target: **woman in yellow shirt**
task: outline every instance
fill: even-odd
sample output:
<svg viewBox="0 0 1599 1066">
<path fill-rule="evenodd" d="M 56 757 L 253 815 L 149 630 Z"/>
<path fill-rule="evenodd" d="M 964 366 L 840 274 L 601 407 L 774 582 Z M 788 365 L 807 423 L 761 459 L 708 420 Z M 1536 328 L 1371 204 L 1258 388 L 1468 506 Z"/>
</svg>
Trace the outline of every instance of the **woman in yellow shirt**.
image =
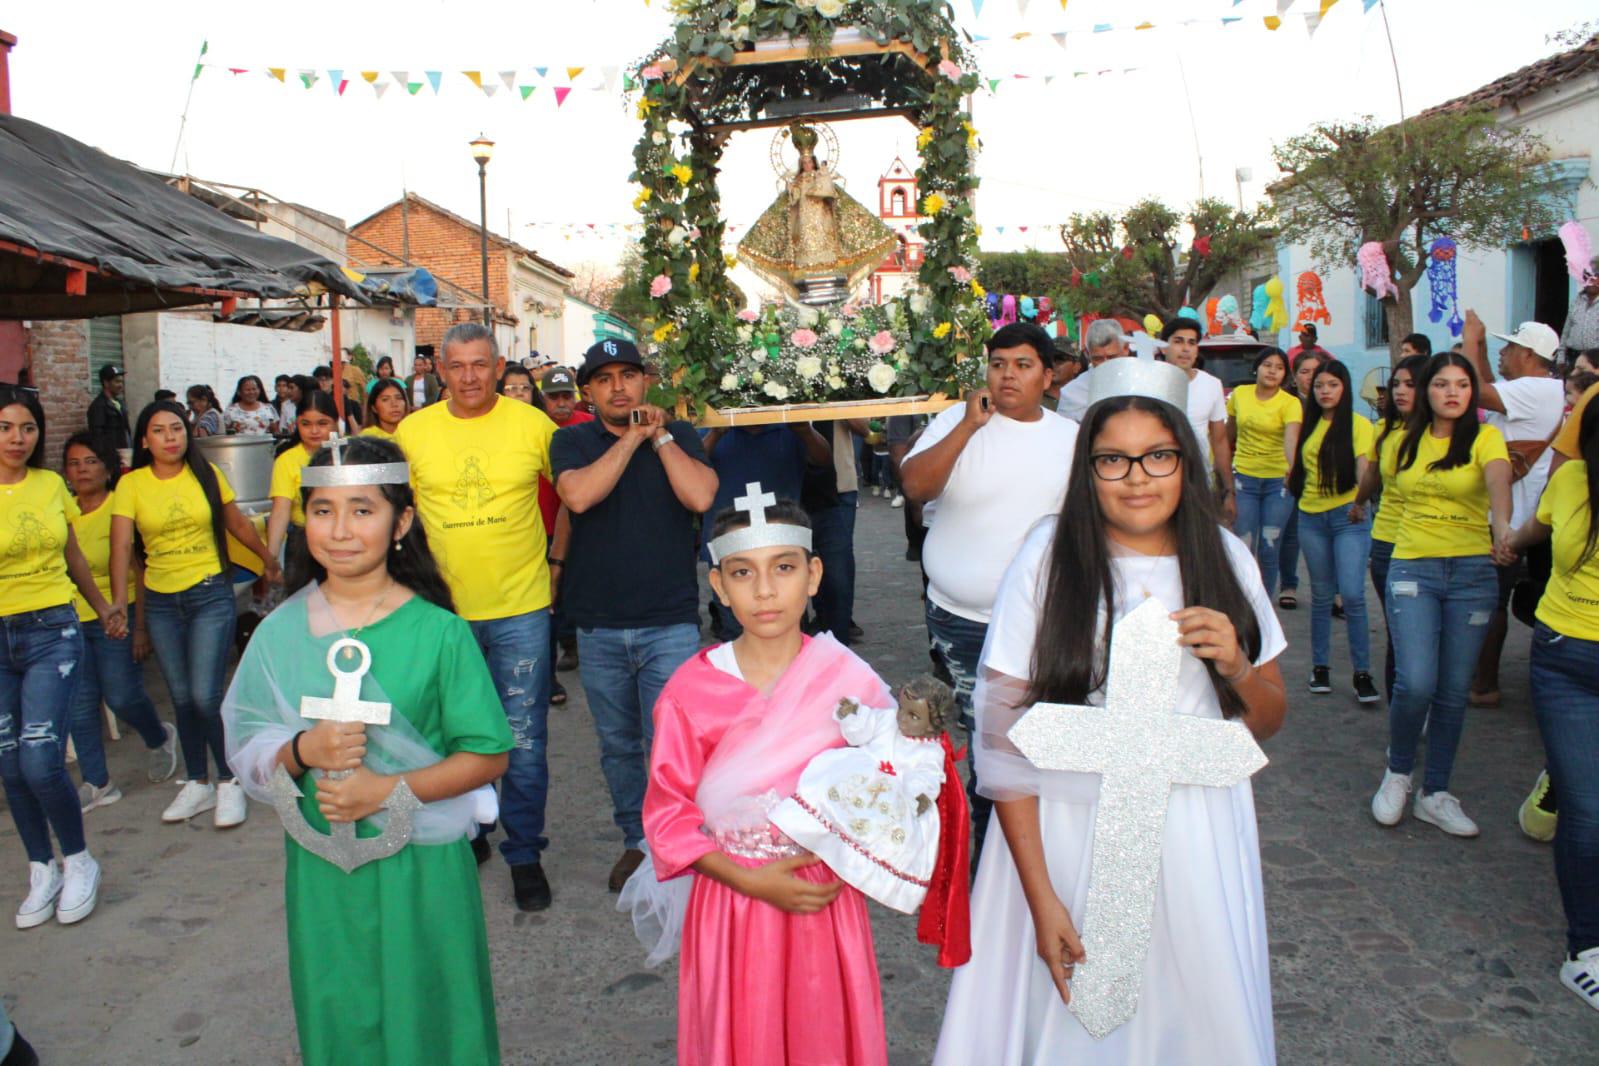
<svg viewBox="0 0 1599 1066">
<path fill-rule="evenodd" d="M 1413 808 L 1417 817 L 1457 836 L 1476 836 L 1479 830 L 1447 788 L 1463 728 L 1468 688 L 1497 598 L 1498 580 L 1491 553 L 1508 539 L 1511 510 L 1509 453 L 1498 429 L 1478 421 L 1478 383 L 1472 364 L 1459 353 L 1444 352 L 1430 358 L 1417 382 L 1415 408 L 1397 452 L 1395 482 L 1405 500 L 1388 579 L 1387 608 L 1395 649 L 1396 678 L 1390 704 L 1387 770 L 1370 807 L 1378 823 L 1391 826 L 1402 820 L 1421 732 L 1427 730 L 1426 772 Z"/>
<path fill-rule="evenodd" d="M 1308 688 L 1313 693 L 1330 693 L 1330 645 L 1333 602 L 1336 594 L 1343 602 L 1353 674 L 1352 686 L 1360 704 L 1374 703 L 1380 698 L 1370 674 L 1370 652 L 1364 591 L 1370 547 L 1370 524 L 1363 514 L 1355 519 L 1350 511 L 1375 433 L 1370 421 L 1352 412 L 1353 391 L 1346 366 L 1335 360 L 1321 361 L 1311 380 L 1306 418 L 1290 480 L 1290 491 L 1297 499 L 1299 543 L 1306 560 L 1312 584 L 1312 673 Z"/>
<path fill-rule="evenodd" d="M 122 722 L 139 734 L 147 750 L 147 776 L 152 783 L 164 782 L 176 771 L 176 729 L 162 721 L 145 689 L 140 661 L 148 654 L 148 637 L 143 618 L 130 600 L 127 622 L 133 639 L 111 639 L 82 595 L 73 598 L 84 639 L 84 657 L 78 670 L 70 730 L 82 781 L 78 793 L 83 813 L 118 801 L 122 794 L 110 778 L 102 737 L 101 704 L 103 699 Z M 71 522 L 77 543 L 85 555 L 96 585 L 109 603 L 113 598 L 110 575 L 111 493 L 120 471 L 116 453 L 87 433 L 77 433 L 68 440 L 63 453 L 63 468 L 80 514 Z"/>
<path fill-rule="evenodd" d="M 1271 349 L 1255 359 L 1255 384 L 1237 386 L 1227 400 L 1229 434 L 1234 448 L 1233 464 L 1237 513 L 1233 528 L 1255 554 L 1268 597 L 1275 594 L 1278 577 L 1281 536 L 1294 506 L 1283 486 L 1296 450 L 1302 416 L 1300 400 L 1282 387 L 1288 371 L 1286 357 L 1279 349 Z"/>
<path fill-rule="evenodd" d="M 360 435 L 365 436 L 375 436 L 391 440 L 401 421 L 410 413 L 404 385 L 394 377 L 380 377 L 373 379 L 367 394 L 365 426 Z"/>
<path fill-rule="evenodd" d="M 0 611 L 0 772 L 8 807 L 29 861 L 29 892 L 14 918 L 20 930 L 40 925 L 55 917 L 64 925 L 80 921 L 94 909 L 101 871 L 86 847 L 79 801 L 65 767 L 65 749 L 75 677 L 83 656 L 83 637 L 72 603 L 75 585 L 112 635 L 125 635 L 125 613 L 107 601 L 95 584 L 69 523 L 78 513 L 60 476 L 43 468 L 45 418 L 36 391 L 0 383 Z M 53 830 L 64 860 L 58 866 L 51 838 Z"/>
<path fill-rule="evenodd" d="M 1560 970 L 1561 981 L 1590 1006 L 1599 1006 L 1599 405 L 1590 403 L 1581 415 L 1576 441 L 1579 459 L 1569 460 L 1553 472 L 1535 513 L 1513 536 L 1499 561 L 1512 563 L 1515 554 L 1552 536 L 1553 565 L 1550 580 L 1537 607 L 1531 657 L 1531 697 L 1545 748 L 1551 789 L 1558 798 L 1559 815 L 1554 834 L 1554 863 L 1567 921 L 1567 953 Z"/>
<path fill-rule="evenodd" d="M 338 424 L 338 411 L 331 393 L 313 390 L 303 396 L 296 418 L 293 437 L 281 444 L 273 468 L 270 489 L 272 503 L 267 528 L 267 547 L 274 559 L 292 557 L 298 544 L 303 541 L 305 521 L 301 489 L 301 472 L 334 432 Z M 282 553 L 287 541 L 289 548 L 288 557 Z"/>
<path fill-rule="evenodd" d="M 110 568 L 115 607 L 125 611 L 136 539 L 144 562 L 146 627 L 172 699 L 187 778 L 177 798 L 162 813 L 163 822 L 182 822 L 213 808 L 218 829 L 242 824 L 247 814 L 244 794 L 227 766 L 220 710 L 227 660 L 235 629 L 235 607 L 225 535 L 229 534 L 262 559 L 268 580 L 280 580 L 280 567 L 237 506 L 225 476 L 191 442 L 181 407 L 169 401 L 156 401 L 142 410 L 136 425 L 133 469 L 119 480 L 113 496 Z M 216 765 L 216 785 L 207 762 L 208 747 Z"/>
</svg>

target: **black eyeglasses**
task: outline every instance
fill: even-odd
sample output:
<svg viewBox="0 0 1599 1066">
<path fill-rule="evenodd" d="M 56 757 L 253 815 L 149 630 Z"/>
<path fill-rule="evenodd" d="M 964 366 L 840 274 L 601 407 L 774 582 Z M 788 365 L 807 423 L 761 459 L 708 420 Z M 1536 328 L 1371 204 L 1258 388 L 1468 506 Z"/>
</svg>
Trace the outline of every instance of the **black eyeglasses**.
<svg viewBox="0 0 1599 1066">
<path fill-rule="evenodd" d="M 1149 478 L 1163 478 L 1173 475 L 1180 467 L 1181 453 L 1174 449 L 1157 449 L 1137 456 L 1130 456 L 1117 453 L 1104 453 L 1092 455 L 1091 460 L 1096 476 L 1105 481 L 1117 481 L 1126 479 L 1135 463 Z"/>
</svg>

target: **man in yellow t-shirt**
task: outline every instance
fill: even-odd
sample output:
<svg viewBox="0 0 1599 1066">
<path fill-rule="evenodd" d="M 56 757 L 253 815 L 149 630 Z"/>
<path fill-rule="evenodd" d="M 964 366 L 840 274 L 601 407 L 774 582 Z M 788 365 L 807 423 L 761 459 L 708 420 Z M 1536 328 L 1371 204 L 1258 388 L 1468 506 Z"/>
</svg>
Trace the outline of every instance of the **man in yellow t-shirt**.
<svg viewBox="0 0 1599 1066">
<path fill-rule="evenodd" d="M 500 849 L 511 869 L 517 904 L 522 911 L 548 908 L 552 895 L 540 862 L 548 791 L 547 736 L 550 580 L 545 548 L 547 540 L 538 505 L 539 478 L 550 474 L 549 444 L 556 427 L 543 412 L 526 404 L 501 400 L 495 386 L 505 366 L 492 333 L 479 323 L 460 323 L 448 330 L 441 346 L 441 366 L 449 400 L 417 411 L 401 423 L 394 437 L 409 461 L 418 514 L 460 615 L 468 621 L 487 662 L 515 739 L 507 772 L 501 781 L 501 818 L 508 836 Z"/>
</svg>

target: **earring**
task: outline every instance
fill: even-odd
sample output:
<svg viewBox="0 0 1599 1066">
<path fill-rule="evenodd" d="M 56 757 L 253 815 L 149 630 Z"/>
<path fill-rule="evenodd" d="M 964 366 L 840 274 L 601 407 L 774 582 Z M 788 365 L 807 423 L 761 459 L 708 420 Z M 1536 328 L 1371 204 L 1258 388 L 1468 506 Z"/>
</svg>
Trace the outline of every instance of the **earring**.
<svg viewBox="0 0 1599 1066">
<path fill-rule="evenodd" d="M 403 552 L 403 544 L 399 539 L 392 542 L 394 551 L 399 552 Z"/>
</svg>

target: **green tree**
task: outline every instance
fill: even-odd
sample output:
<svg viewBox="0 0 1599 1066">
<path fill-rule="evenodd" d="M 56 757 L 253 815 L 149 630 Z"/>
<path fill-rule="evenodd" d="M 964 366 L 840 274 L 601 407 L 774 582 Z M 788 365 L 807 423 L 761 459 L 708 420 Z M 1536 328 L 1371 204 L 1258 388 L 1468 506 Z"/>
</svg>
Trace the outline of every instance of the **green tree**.
<svg viewBox="0 0 1599 1066">
<path fill-rule="evenodd" d="M 630 242 L 625 249 L 618 265 L 619 273 L 618 285 L 608 309 L 613 313 L 641 331 L 645 321 L 653 314 L 652 303 L 648 295 L 648 286 L 643 273 L 643 261 L 639 243 L 635 240 Z"/>
<path fill-rule="evenodd" d="M 1411 291 L 1426 270 L 1428 246 L 1436 237 L 1449 236 L 1462 247 L 1501 248 L 1522 239 L 1523 231 L 1550 232 L 1558 221 L 1553 189 L 1539 164 L 1546 158 L 1542 140 L 1527 130 L 1499 125 L 1491 111 L 1476 109 L 1430 112 L 1394 126 L 1377 127 L 1369 117 L 1353 123 L 1322 123 L 1274 147 L 1274 159 L 1286 177 L 1272 189 L 1284 241 L 1309 245 L 1312 257 L 1325 269 L 1349 269 L 1365 242 L 1381 242 L 1398 295 L 1382 296 L 1393 360 L 1403 338 L 1414 330 Z"/>
<path fill-rule="evenodd" d="M 1073 267 L 1065 253 L 1048 253 L 1035 250 L 1017 252 L 987 252 L 978 254 L 976 276 L 982 286 L 990 292 L 999 293 L 1058 296 L 1070 288 Z"/>
<path fill-rule="evenodd" d="M 1200 199 L 1183 212 L 1151 197 L 1134 204 L 1119 216 L 1100 211 L 1074 215 L 1060 229 L 1068 258 L 1082 283 L 1071 291 L 1073 308 L 1081 313 L 1115 314 L 1140 319 L 1149 312 L 1169 321 L 1184 306 L 1198 308 L 1222 278 L 1270 248 L 1274 236 L 1268 207 L 1244 213 L 1217 199 Z"/>
</svg>

